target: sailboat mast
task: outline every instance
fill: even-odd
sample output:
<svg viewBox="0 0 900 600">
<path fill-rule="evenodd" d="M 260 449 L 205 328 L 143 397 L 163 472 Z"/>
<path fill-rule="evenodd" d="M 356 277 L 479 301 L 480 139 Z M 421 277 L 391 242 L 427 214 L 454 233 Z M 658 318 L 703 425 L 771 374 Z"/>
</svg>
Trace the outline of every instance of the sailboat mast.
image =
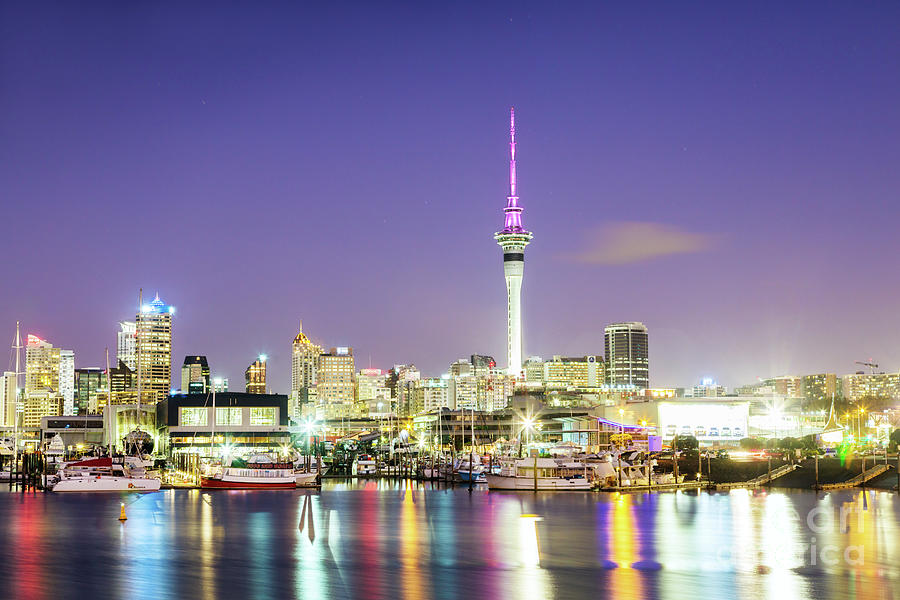
<svg viewBox="0 0 900 600">
<path fill-rule="evenodd" d="M 21 362 L 21 351 L 22 347 L 21 342 L 19 321 L 16 321 L 16 336 L 14 348 L 15 350 L 15 376 L 14 421 L 14 438 L 13 442 L 14 448 L 13 460 L 11 472 L 15 472 L 16 466 L 18 459 L 18 413 L 20 388 Z"/>
<path fill-rule="evenodd" d="M 138 317 L 135 330 L 136 358 L 137 362 L 137 400 L 136 404 L 137 410 L 137 429 L 140 430 L 141 416 L 142 374 L 141 347 L 141 316 L 143 313 L 142 288 L 139 288 L 139 296 Z"/>
</svg>

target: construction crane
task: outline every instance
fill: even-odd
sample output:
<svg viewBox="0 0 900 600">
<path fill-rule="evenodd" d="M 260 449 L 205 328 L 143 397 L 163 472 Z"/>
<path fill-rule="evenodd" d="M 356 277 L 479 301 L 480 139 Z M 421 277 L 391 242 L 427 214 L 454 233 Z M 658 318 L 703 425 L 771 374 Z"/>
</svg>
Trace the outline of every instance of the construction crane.
<svg viewBox="0 0 900 600">
<path fill-rule="evenodd" d="M 855 361 L 855 364 L 859 364 L 870 368 L 870 374 L 874 374 L 876 369 L 880 366 L 873 361 L 875 360 L 870 358 L 868 361 Z"/>
</svg>

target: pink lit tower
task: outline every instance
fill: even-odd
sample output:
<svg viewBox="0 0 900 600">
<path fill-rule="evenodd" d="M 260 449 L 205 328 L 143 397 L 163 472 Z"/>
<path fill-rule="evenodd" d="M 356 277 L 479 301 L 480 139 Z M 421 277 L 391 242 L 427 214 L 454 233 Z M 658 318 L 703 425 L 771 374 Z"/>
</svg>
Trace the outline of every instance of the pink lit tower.
<svg viewBox="0 0 900 600">
<path fill-rule="evenodd" d="M 507 373 L 518 378 L 522 372 L 522 356 L 523 352 L 521 302 L 521 291 L 524 268 L 524 250 L 533 238 L 532 234 L 522 226 L 522 209 L 519 205 L 516 180 L 516 161 L 515 122 L 514 109 L 510 108 L 510 162 L 509 173 L 510 191 L 504 211 L 505 215 L 504 229 L 494 234 L 494 238 L 503 250 L 504 270 L 507 292 Z"/>
</svg>

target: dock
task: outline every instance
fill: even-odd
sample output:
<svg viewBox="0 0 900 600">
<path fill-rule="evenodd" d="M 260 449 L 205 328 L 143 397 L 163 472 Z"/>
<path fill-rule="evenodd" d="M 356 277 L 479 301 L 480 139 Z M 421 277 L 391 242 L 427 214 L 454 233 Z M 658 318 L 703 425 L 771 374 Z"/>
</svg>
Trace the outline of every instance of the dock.
<svg viewBox="0 0 900 600">
<path fill-rule="evenodd" d="M 820 485 L 820 489 L 825 490 L 846 489 L 860 486 L 870 480 L 875 478 L 888 471 L 891 467 L 891 465 L 881 463 L 871 468 L 853 478 L 843 482 Z"/>
<path fill-rule="evenodd" d="M 703 481 L 690 481 L 690 482 L 662 484 L 644 485 L 611 486 L 607 486 L 596 488 L 603 492 L 648 492 L 667 491 L 690 490 L 700 489 L 707 486 L 709 482 Z"/>
<path fill-rule="evenodd" d="M 756 488 L 766 484 L 799 468 L 800 464 L 786 464 L 751 480 L 739 482 L 732 482 L 716 484 L 716 490 L 727 490 L 741 488 Z"/>
</svg>

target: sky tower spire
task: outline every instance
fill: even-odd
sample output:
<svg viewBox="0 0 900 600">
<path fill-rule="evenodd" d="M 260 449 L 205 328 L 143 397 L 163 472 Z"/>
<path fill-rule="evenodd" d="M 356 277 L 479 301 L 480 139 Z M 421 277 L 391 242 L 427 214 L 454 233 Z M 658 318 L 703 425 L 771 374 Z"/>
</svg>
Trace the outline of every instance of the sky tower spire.
<svg viewBox="0 0 900 600">
<path fill-rule="evenodd" d="M 518 377 L 522 375 L 522 362 L 523 346 L 522 339 L 521 288 L 524 271 L 524 250 L 533 238 L 532 233 L 523 228 L 522 221 L 522 209 L 519 205 L 517 191 L 515 123 L 514 108 L 510 108 L 510 155 L 509 178 L 510 191 L 505 209 L 504 228 L 493 236 L 503 250 L 504 264 L 504 273 L 507 290 L 507 370 L 509 374 Z"/>
</svg>

